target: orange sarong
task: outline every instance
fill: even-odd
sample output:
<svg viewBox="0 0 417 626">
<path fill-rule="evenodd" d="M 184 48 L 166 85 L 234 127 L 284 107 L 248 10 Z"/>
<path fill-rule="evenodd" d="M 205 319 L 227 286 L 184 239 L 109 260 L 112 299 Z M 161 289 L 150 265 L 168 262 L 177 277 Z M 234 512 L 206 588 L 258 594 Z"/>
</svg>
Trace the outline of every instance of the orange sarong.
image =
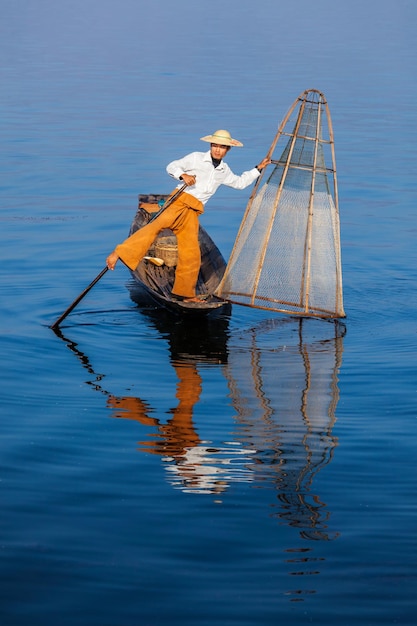
<svg viewBox="0 0 417 626">
<path fill-rule="evenodd" d="M 195 289 L 201 262 L 201 256 L 198 238 L 199 223 L 198 216 L 204 209 L 203 204 L 190 194 L 183 193 L 157 217 L 143 227 L 138 230 L 115 248 L 117 255 L 131 270 L 135 270 L 139 263 L 146 254 L 159 232 L 165 228 L 170 228 L 177 237 L 178 253 L 178 258 L 173 289 L 173 294 L 185 297 L 195 297 Z"/>
</svg>

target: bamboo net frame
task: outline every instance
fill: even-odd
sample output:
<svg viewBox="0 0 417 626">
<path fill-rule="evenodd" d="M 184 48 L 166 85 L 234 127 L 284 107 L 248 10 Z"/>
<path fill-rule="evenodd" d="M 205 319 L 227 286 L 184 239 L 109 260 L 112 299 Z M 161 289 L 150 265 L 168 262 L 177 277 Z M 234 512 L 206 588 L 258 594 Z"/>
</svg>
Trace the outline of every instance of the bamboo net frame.
<svg viewBox="0 0 417 626">
<path fill-rule="evenodd" d="M 216 291 L 217 295 L 233 303 L 291 314 L 327 318 L 345 318 L 343 302 L 338 195 L 333 127 L 327 102 L 320 90 L 305 90 L 294 102 L 279 127 L 267 155 L 271 162 L 260 175 L 249 200 L 223 279 Z M 282 138 L 286 143 L 279 159 L 272 158 Z"/>
</svg>

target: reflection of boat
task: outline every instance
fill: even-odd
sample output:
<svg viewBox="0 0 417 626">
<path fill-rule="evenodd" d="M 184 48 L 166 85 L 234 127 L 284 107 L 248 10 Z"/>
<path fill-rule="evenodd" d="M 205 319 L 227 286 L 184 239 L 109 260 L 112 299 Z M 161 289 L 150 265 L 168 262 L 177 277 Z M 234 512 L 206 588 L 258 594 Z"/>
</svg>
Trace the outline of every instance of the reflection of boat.
<svg viewBox="0 0 417 626">
<path fill-rule="evenodd" d="M 228 302 L 214 311 L 210 315 L 196 316 L 176 316 L 175 321 L 167 308 L 155 307 L 155 303 L 148 290 L 138 281 L 131 281 L 128 285 L 131 299 L 138 305 L 141 313 L 168 343 L 172 361 L 192 361 L 200 364 L 217 363 L 224 363 L 227 359 L 227 343 L 229 335 L 229 325 L 231 306 Z"/>
<path fill-rule="evenodd" d="M 223 307 L 227 304 L 224 300 L 212 295 L 220 282 L 226 267 L 226 263 L 221 253 L 201 224 L 199 230 L 199 241 L 201 253 L 201 265 L 196 290 L 197 295 L 203 298 L 200 303 L 182 302 L 172 296 L 172 288 L 174 283 L 177 252 L 176 238 L 172 230 L 166 229 L 161 231 L 149 250 L 146 256 L 132 273 L 134 279 L 140 283 L 158 304 L 175 311 L 187 313 L 207 313 Z M 129 234 L 131 235 L 150 221 L 152 214 L 160 209 L 167 197 L 163 195 L 140 195 L 138 209 L 131 226 Z"/>
<path fill-rule="evenodd" d="M 341 363 L 345 326 L 342 322 L 297 318 L 268 319 L 242 332 L 229 329 L 229 317 L 220 315 L 218 319 L 205 316 L 196 325 L 191 317 L 188 324 L 180 315 L 174 325 L 170 313 L 141 300 L 141 313 L 169 344 L 170 362 L 178 378 L 170 409 L 145 387 L 136 395 L 117 395 L 105 390 L 105 375 L 95 373 L 88 357 L 76 345 L 57 332 L 89 373 L 88 386 L 105 395 L 112 418 L 134 420 L 140 434 L 137 450 L 160 458 L 167 482 L 178 492 L 210 495 L 218 503 L 231 499 L 245 497 L 249 502 L 251 493 L 258 507 L 260 498 L 272 518 L 290 529 L 284 559 L 290 570 L 291 588 L 285 593 L 294 601 L 301 601 L 306 594 L 317 593 L 311 575 L 319 574 L 325 559 L 319 552 L 320 543 L 338 537 L 338 531 L 332 527 L 330 510 L 314 483 L 319 471 L 329 466 L 338 442 L 333 433 L 339 396 L 338 373 Z M 203 395 L 205 388 L 210 385 L 217 399 L 209 394 L 209 406 Z M 220 416 L 213 415 L 214 407 L 222 406 Z M 202 320 L 205 324 L 203 332 L 198 333 Z M 221 378 L 224 382 L 225 392 L 220 390 Z"/>
<path fill-rule="evenodd" d="M 329 528 L 330 514 L 326 505 L 314 490 L 314 478 L 332 459 L 338 441 L 332 433 L 339 392 L 337 383 L 343 347 L 344 324 L 335 320 L 327 322 L 303 318 L 269 319 L 242 333 L 230 332 L 228 315 L 207 316 L 196 322 L 179 317 L 175 325 L 169 312 L 156 307 L 145 307 L 142 299 L 141 312 L 167 341 L 170 348 L 170 361 L 177 377 L 176 391 L 171 408 L 163 409 L 145 399 L 146 388 L 141 396 L 115 395 L 104 388 L 104 375 L 95 373 L 88 358 L 79 349 L 77 345 L 59 334 L 90 374 L 95 374 L 89 385 L 106 396 L 114 418 L 135 420 L 146 431 L 138 443 L 138 451 L 161 456 L 169 483 L 176 489 L 192 493 L 220 494 L 233 484 L 249 483 L 255 487 L 273 488 L 276 494 L 272 511 L 279 520 L 297 529 L 302 538 L 327 541 L 338 534 Z M 219 435 L 212 421 L 204 426 L 215 430 L 212 435 L 202 437 L 194 419 L 207 376 L 211 376 L 221 374 L 229 389 L 230 402 L 225 409 L 227 435 Z M 230 405 L 236 414 L 230 413 Z"/>
<path fill-rule="evenodd" d="M 175 488 L 194 493 L 218 493 L 234 483 L 241 482 L 274 486 L 278 496 L 274 506 L 276 516 L 297 529 L 304 538 L 324 540 L 336 535 L 328 529 L 329 513 L 325 504 L 313 490 L 314 476 L 331 461 L 337 441 L 332 434 L 338 397 L 337 375 L 340 367 L 345 327 L 341 322 L 290 318 L 270 319 L 243 333 L 229 333 L 227 318 L 220 319 L 201 330 L 200 325 L 192 326 L 181 320 L 173 327 L 168 313 L 163 317 L 156 308 L 146 311 L 146 315 L 169 343 L 172 363 L 177 376 L 176 405 L 170 410 L 168 419 L 163 415 L 156 417 L 157 408 L 131 396 L 111 397 L 108 404 L 114 409 L 113 417 L 132 419 L 151 429 L 139 444 L 139 450 L 161 456 L 169 481 Z M 228 429 L 230 436 L 220 441 L 213 437 L 202 439 L 194 422 L 193 415 L 201 399 L 204 365 L 221 365 L 235 413 L 235 426 Z"/>
</svg>

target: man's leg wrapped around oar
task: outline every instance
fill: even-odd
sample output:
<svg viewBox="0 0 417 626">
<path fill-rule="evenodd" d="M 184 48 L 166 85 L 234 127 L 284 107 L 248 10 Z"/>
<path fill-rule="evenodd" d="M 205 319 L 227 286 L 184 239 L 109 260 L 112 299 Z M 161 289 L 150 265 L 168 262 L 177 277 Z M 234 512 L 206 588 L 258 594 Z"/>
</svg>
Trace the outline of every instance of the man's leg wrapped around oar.
<svg viewBox="0 0 417 626">
<path fill-rule="evenodd" d="M 178 251 L 178 258 L 173 289 L 173 294 L 186 298 L 191 298 L 195 296 L 195 289 L 201 262 L 201 257 L 198 239 L 199 222 L 198 217 L 204 210 L 202 203 L 190 194 L 184 193 L 154 219 L 134 233 L 123 242 L 117 246 L 107 259 L 107 265 L 109 269 L 113 269 L 119 257 L 127 267 L 134 271 L 147 252 L 161 230 L 168 228 L 172 230 L 177 237 Z"/>
</svg>

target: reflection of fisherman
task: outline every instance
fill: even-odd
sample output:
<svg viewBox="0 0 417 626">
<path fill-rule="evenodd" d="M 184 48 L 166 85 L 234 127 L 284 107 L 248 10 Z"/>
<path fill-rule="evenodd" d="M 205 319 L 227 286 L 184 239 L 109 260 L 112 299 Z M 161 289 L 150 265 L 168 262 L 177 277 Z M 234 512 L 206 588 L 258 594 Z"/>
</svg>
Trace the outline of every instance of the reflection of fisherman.
<svg viewBox="0 0 417 626">
<path fill-rule="evenodd" d="M 202 385 L 202 380 L 194 363 L 174 361 L 174 365 L 179 379 L 176 396 L 179 404 L 172 411 L 173 417 L 164 423 L 155 418 L 150 417 L 151 407 L 139 398 L 126 396 L 122 397 L 109 396 L 107 405 L 116 410 L 114 417 L 136 420 L 145 425 L 156 426 L 158 431 L 153 440 L 141 443 L 141 448 L 153 454 L 161 455 L 167 463 L 166 468 L 170 476 L 170 483 L 184 491 L 199 493 L 222 493 L 231 481 L 243 480 L 247 482 L 252 480 L 252 473 L 247 469 L 248 456 L 254 454 L 255 450 L 246 450 L 239 445 L 214 447 L 200 440 L 193 423 L 193 410 L 200 397 Z"/>
<path fill-rule="evenodd" d="M 205 465 L 207 455 L 212 456 L 213 451 L 203 445 L 194 427 L 193 420 L 193 407 L 200 399 L 202 381 L 195 364 L 182 364 L 176 363 L 176 370 L 179 380 L 176 396 L 178 400 L 178 406 L 172 410 L 173 417 L 165 423 L 161 423 L 158 419 L 149 417 L 150 407 L 139 398 L 133 397 L 119 397 L 109 396 L 108 405 L 117 410 L 115 417 L 134 419 L 145 425 L 153 425 L 158 427 L 158 434 L 153 441 L 141 442 L 144 449 L 151 453 L 161 455 L 168 462 L 172 462 L 166 467 L 171 473 L 172 482 L 189 491 L 211 493 L 220 493 L 228 485 L 217 479 L 215 468 Z"/>
<path fill-rule="evenodd" d="M 176 369 L 179 379 L 176 396 L 178 400 L 178 406 L 172 410 L 173 417 L 165 423 L 160 423 L 158 419 L 149 417 L 150 407 L 138 397 L 121 397 L 109 396 L 108 405 L 118 410 L 114 417 L 126 418 L 136 420 L 145 425 L 156 425 L 160 434 L 155 441 L 144 444 L 149 452 L 155 454 L 167 455 L 177 458 L 186 454 L 187 449 L 198 445 L 200 441 L 193 424 L 193 407 L 198 402 L 201 392 L 202 381 L 195 365 L 179 366 Z"/>
<path fill-rule="evenodd" d="M 169 227 L 177 237 L 178 255 L 173 294 L 187 301 L 198 301 L 195 291 L 201 260 L 198 238 L 199 223 L 198 217 L 204 210 L 204 206 L 221 184 L 237 189 L 244 189 L 256 180 L 262 170 L 271 161 L 266 158 L 251 170 L 243 172 L 240 176 L 235 175 L 223 159 L 232 146 L 242 146 L 242 143 L 232 138 L 227 130 L 218 130 L 214 134 L 200 138 L 206 142 L 210 142 L 210 152 L 194 152 L 178 160 L 171 162 L 167 167 L 167 171 L 172 177 L 185 183 L 188 188 L 187 193 L 183 193 L 157 217 L 116 247 L 106 260 L 107 267 L 113 271 L 119 257 L 132 271 L 136 268 L 161 230 Z"/>
</svg>

